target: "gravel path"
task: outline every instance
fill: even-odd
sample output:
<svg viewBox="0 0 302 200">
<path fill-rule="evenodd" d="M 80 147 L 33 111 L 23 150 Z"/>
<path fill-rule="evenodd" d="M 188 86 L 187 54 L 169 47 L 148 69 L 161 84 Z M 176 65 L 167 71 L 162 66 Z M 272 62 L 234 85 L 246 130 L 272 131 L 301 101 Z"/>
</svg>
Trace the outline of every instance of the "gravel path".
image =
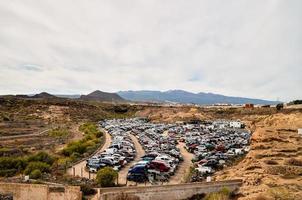
<svg viewBox="0 0 302 200">
<path fill-rule="evenodd" d="M 175 174 L 169 179 L 169 183 L 167 184 L 176 184 L 183 183 L 185 182 L 185 178 L 188 173 L 189 173 L 190 167 L 192 164 L 192 162 L 191 161 L 194 156 L 194 155 L 188 152 L 184 147 L 185 147 L 185 143 L 181 142 L 178 142 L 180 143 L 176 146 L 180 149 L 180 152 L 184 160 L 180 164 Z"/>
<path fill-rule="evenodd" d="M 136 156 L 134 160 L 126 165 L 124 168 L 119 171 L 118 183 L 121 184 L 126 184 L 127 182 L 127 176 L 129 168 L 133 165 L 140 160 L 140 159 L 145 153 L 141 145 L 138 140 L 134 135 L 130 134 L 130 137 L 133 142 L 134 146 L 136 150 Z"/>
</svg>

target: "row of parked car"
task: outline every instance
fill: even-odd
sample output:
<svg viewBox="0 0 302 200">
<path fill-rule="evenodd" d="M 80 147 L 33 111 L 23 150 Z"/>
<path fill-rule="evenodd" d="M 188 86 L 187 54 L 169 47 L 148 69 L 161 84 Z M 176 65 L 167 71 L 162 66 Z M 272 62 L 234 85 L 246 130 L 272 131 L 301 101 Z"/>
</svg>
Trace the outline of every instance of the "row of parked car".
<svg viewBox="0 0 302 200">
<path fill-rule="evenodd" d="M 128 176 L 128 180 L 139 182 L 144 180 L 140 180 L 139 177 L 143 176 L 146 179 L 151 182 L 160 181 L 169 181 L 170 176 L 174 175 L 180 163 L 183 159 L 177 146 L 178 142 L 177 138 L 168 136 L 167 132 L 170 128 L 175 126 L 172 124 L 161 124 L 147 123 L 145 122 L 143 126 L 139 126 L 132 130 L 132 133 L 135 134 L 146 153 L 137 164 L 132 167 L 129 171 Z M 145 163 L 143 168 L 144 168 L 145 173 L 137 173 L 136 169 L 141 168 L 141 163 Z"/>
<path fill-rule="evenodd" d="M 86 163 L 86 168 L 91 172 L 96 172 L 100 169 L 107 166 L 111 167 L 117 171 L 124 167 L 125 165 L 133 160 L 134 160 L 136 153 L 133 143 L 127 132 L 121 129 L 113 128 L 108 128 L 107 130 L 110 135 L 111 135 L 112 139 L 111 145 L 103 152 L 97 154 L 88 159 Z M 100 122 L 100 127 L 101 125 L 104 129 L 104 125 L 103 122 Z"/>
<path fill-rule="evenodd" d="M 219 120 L 217 121 L 204 123 L 185 126 L 183 128 L 180 132 L 183 132 L 183 136 L 182 140 L 186 143 L 186 149 L 190 152 L 194 154 L 194 158 L 192 160 L 199 178 L 194 181 L 199 181 L 212 174 L 216 171 L 221 169 L 225 166 L 229 164 L 236 158 L 243 155 L 249 151 L 249 145 L 251 133 L 242 127 L 245 127 L 243 123 L 237 121 L 235 122 L 231 121 Z"/>
<path fill-rule="evenodd" d="M 176 138 L 172 138 L 167 135 L 162 134 L 174 125 L 166 124 L 157 124 L 149 123 L 146 119 L 136 118 L 132 119 L 123 119 L 105 120 L 101 123 L 103 127 L 107 130 L 114 130 L 121 134 L 121 132 L 135 135 L 145 151 L 145 155 L 141 157 L 140 161 L 131 166 L 128 172 L 127 179 L 129 181 L 141 182 L 150 181 L 167 181 L 170 176 L 174 174 L 179 164 L 182 160 L 182 158 L 178 148 L 175 147 L 178 142 Z M 121 131 L 116 131 L 117 130 L 123 130 Z"/>
<path fill-rule="evenodd" d="M 178 123 L 172 124 L 150 123 L 146 119 L 136 118 L 130 119 L 122 119 L 104 120 L 99 124 L 113 136 L 113 141 L 111 147 L 103 153 L 109 153 L 111 158 L 119 154 L 112 165 L 117 170 L 133 159 L 135 155 L 135 149 L 128 133 L 135 135 L 145 151 L 145 155 L 140 160 L 129 169 L 127 179 L 130 181 L 140 182 L 151 181 L 168 181 L 170 176 L 174 174 L 183 158 L 177 146 L 178 142 L 185 142 L 186 149 L 194 155 L 192 161 L 201 179 L 209 175 L 222 168 L 235 158 L 249 151 L 250 132 L 244 129 L 244 124 L 239 121 L 228 121 L 224 120 L 208 121 L 200 121 L 196 123 Z M 101 153 L 99 157 L 103 158 Z M 87 163 L 95 163 L 90 161 Z M 109 156 L 106 154 L 105 158 Z"/>
</svg>

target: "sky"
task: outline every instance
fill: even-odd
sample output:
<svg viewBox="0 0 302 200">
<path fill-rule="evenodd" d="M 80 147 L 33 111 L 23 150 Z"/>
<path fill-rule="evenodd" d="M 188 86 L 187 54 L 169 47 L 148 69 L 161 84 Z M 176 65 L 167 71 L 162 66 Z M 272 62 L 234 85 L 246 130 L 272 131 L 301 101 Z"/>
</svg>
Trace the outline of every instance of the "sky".
<svg viewBox="0 0 302 200">
<path fill-rule="evenodd" d="M 296 0 L 147 0 L 88 0 L 0 0 L 0 94 L 31 94 L 44 91 L 56 94 L 86 94 L 97 89 L 109 92 L 124 90 L 161 90 L 181 89 L 193 92 L 209 92 L 227 95 L 286 101 L 302 98 L 302 0 Z"/>
</svg>

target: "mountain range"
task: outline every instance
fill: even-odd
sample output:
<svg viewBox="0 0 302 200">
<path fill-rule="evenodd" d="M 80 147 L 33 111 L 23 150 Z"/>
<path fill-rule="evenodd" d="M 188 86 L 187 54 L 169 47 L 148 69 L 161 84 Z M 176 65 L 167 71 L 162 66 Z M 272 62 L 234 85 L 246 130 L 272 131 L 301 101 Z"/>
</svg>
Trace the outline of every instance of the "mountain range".
<svg viewBox="0 0 302 200">
<path fill-rule="evenodd" d="M 140 91 L 121 91 L 116 94 L 120 95 L 123 98 L 127 100 L 136 101 L 148 101 L 165 102 L 169 101 L 170 102 L 186 103 L 203 104 L 216 104 L 220 103 L 235 104 L 243 104 L 247 103 L 260 104 L 276 104 L 280 102 L 274 101 L 258 99 L 239 97 L 226 96 L 224 95 L 209 93 L 199 92 L 201 93 L 195 93 L 189 92 L 182 90 L 171 90 L 163 92 L 159 91 L 142 90 Z"/>
<path fill-rule="evenodd" d="M 120 91 L 116 93 L 110 93 L 97 90 L 93 92 L 86 95 L 79 95 L 77 94 L 73 95 L 55 94 L 51 94 L 44 92 L 34 95 L 16 95 L 16 97 L 23 98 L 42 98 L 46 99 L 53 98 L 64 98 L 86 100 L 100 101 L 113 102 L 124 102 L 128 101 L 141 102 L 157 102 L 161 103 L 165 102 L 182 103 L 186 104 L 190 103 L 203 105 L 218 104 L 244 104 L 248 103 L 257 104 L 277 104 L 281 102 L 277 101 L 273 101 L 260 99 L 226 96 L 224 95 L 209 93 L 199 92 L 201 93 L 194 93 L 182 90 L 170 90 L 162 92 L 160 91 L 145 90 L 135 91 Z M 3 96 L 9 96 L 8 94 Z"/>
</svg>

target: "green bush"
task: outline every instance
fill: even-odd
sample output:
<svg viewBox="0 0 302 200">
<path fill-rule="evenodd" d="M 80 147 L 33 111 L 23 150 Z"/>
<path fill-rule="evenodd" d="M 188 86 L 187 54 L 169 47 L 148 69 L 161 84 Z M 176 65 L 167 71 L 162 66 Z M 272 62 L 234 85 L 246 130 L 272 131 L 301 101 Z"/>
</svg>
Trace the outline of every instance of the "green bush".
<svg viewBox="0 0 302 200">
<path fill-rule="evenodd" d="M 68 144 L 67 147 L 65 147 L 62 151 L 63 155 L 67 156 L 71 156 L 73 153 L 77 153 L 82 154 L 86 152 L 86 148 L 87 148 L 86 144 L 81 140 L 79 141 L 75 141 Z"/>
<path fill-rule="evenodd" d="M 90 186 L 85 184 L 86 185 L 80 185 L 81 189 L 81 191 L 82 191 L 84 195 L 92 195 L 96 194 L 96 190 Z"/>
<path fill-rule="evenodd" d="M 16 175 L 17 171 L 18 172 L 16 169 L 1 169 L 0 172 L 0 177 L 10 177 Z"/>
<path fill-rule="evenodd" d="M 101 185 L 103 187 L 111 187 L 115 185 L 115 181 L 118 175 L 118 171 L 117 173 L 113 168 L 109 167 L 104 167 L 106 168 L 100 169 L 97 173 L 97 178 L 96 176 L 97 183 Z"/>
<path fill-rule="evenodd" d="M 99 137 L 102 137 L 103 133 L 99 131 L 97 126 L 95 124 L 91 123 L 85 123 L 79 127 L 79 130 L 85 133 L 85 137 L 83 139 L 69 143 L 62 151 L 63 156 L 72 157 L 71 159 L 74 160 L 78 158 L 83 154 L 87 152 L 91 152 L 96 149 L 98 143 L 99 145 L 100 141 Z"/>
<path fill-rule="evenodd" d="M 29 176 L 31 179 L 38 179 L 42 177 L 42 172 L 38 169 L 36 169 L 32 171 Z"/>
<path fill-rule="evenodd" d="M 49 172 L 50 170 L 50 165 L 46 163 L 42 162 L 38 162 L 40 161 L 36 162 L 31 162 L 29 163 L 24 171 L 24 174 L 28 175 L 33 172 L 33 171 L 37 169 L 41 171 L 42 172 Z"/>
<path fill-rule="evenodd" d="M 0 157 L 0 176 L 13 176 L 17 173 L 20 172 L 25 169 L 27 165 L 27 161 L 25 158 L 17 157 Z"/>
<path fill-rule="evenodd" d="M 28 159 L 29 162 L 38 161 L 46 163 L 50 165 L 52 165 L 53 164 L 55 160 L 54 157 L 53 157 L 45 152 L 41 151 L 42 152 L 38 152 L 37 154 L 29 156 Z"/>
</svg>

